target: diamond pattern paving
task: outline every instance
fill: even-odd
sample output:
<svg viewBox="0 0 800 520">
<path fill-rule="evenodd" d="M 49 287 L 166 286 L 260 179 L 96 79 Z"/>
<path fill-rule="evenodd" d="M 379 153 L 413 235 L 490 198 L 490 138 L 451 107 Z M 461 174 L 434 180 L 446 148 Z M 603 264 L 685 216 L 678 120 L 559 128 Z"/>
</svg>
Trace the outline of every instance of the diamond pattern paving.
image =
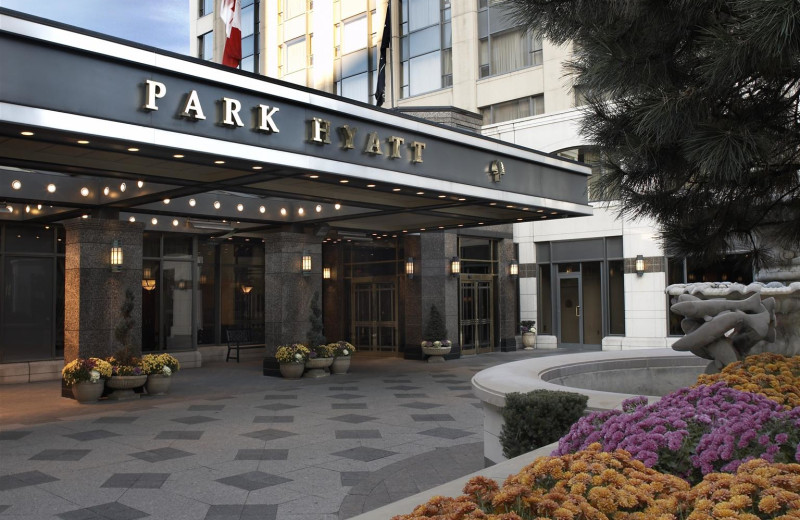
<svg viewBox="0 0 800 520">
<path fill-rule="evenodd" d="M 345 393 L 341 394 L 337 394 L 329 396 L 329 397 L 337 399 L 347 400 L 354 399 L 360 399 L 365 397 L 366 396 L 356 394 L 352 394 Z"/>
<path fill-rule="evenodd" d="M 271 404 L 262 405 L 255 407 L 258 408 L 273 411 L 280 411 L 299 407 L 296 405 L 291 405 L 283 403 L 269 403 Z"/>
<path fill-rule="evenodd" d="M 419 432 L 420 435 L 424 435 L 441 438 L 450 439 L 458 439 L 467 436 L 472 435 L 472 432 L 456 429 L 439 427 L 434 429 Z"/>
<path fill-rule="evenodd" d="M 199 440 L 204 432 L 202 431 L 187 430 L 185 431 L 174 431 L 166 430 L 168 431 L 163 431 L 158 434 L 154 439 L 175 440 Z"/>
<path fill-rule="evenodd" d="M 278 505 L 249 504 L 247 505 L 211 505 L 203 520 L 273 520 L 277 518 Z"/>
<path fill-rule="evenodd" d="M 243 434 L 242 436 L 253 438 L 265 441 L 267 441 L 293 436 L 297 434 L 275 429 L 265 429 Z"/>
<path fill-rule="evenodd" d="M 58 515 L 58 517 L 67 520 L 134 520 L 149 516 L 149 515 L 137 509 L 129 507 L 118 502 L 117 501 L 72 511 Z"/>
<path fill-rule="evenodd" d="M 92 450 L 74 449 L 46 449 L 33 456 L 28 460 L 59 461 L 78 461 L 88 454 Z"/>
<path fill-rule="evenodd" d="M 100 487 L 107 488 L 144 489 L 159 489 L 169 477 L 170 473 L 115 473 Z"/>
<path fill-rule="evenodd" d="M 5 491 L 13 489 L 57 481 L 60 480 L 39 471 L 28 471 L 30 472 L 25 472 L 2 476 L 0 476 L 0 491 Z"/>
<path fill-rule="evenodd" d="M 332 409 L 336 410 L 337 409 L 367 409 L 367 403 L 332 403 Z"/>
<path fill-rule="evenodd" d="M 458 385 L 456 386 L 448 386 L 447 388 L 450 390 L 471 390 L 472 387 L 469 385 Z"/>
<path fill-rule="evenodd" d="M 382 438 L 380 431 L 375 429 L 369 430 L 335 430 L 336 439 L 378 439 Z"/>
<path fill-rule="evenodd" d="M 357 424 L 374 420 L 377 418 L 373 417 L 355 414 L 349 414 L 331 418 L 329 419 L 348 423 Z"/>
<path fill-rule="evenodd" d="M 0 441 L 5 440 L 17 440 L 22 438 L 26 436 L 32 432 L 30 431 L 25 431 L 21 430 L 15 431 L 4 431 L 0 432 Z"/>
<path fill-rule="evenodd" d="M 187 408 L 188 411 L 220 411 L 224 409 L 226 405 L 192 405 Z"/>
<path fill-rule="evenodd" d="M 239 449 L 234 460 L 287 460 L 288 456 L 288 449 Z"/>
<path fill-rule="evenodd" d="M 265 401 L 266 400 L 278 400 L 293 399 L 297 399 L 297 395 L 295 394 L 268 394 L 264 396 Z"/>
<path fill-rule="evenodd" d="M 333 455 L 364 462 L 368 462 L 397 454 L 394 452 L 386 450 L 371 448 L 362 446 L 359 447 L 333 453 L 331 454 Z"/>
<path fill-rule="evenodd" d="M 331 391 L 358 391 L 360 387 L 356 386 L 330 386 L 329 389 Z"/>
<path fill-rule="evenodd" d="M 342 486 L 355 486 L 363 480 L 369 475 L 369 471 L 345 471 L 340 473 L 340 480 Z"/>
<path fill-rule="evenodd" d="M 285 483 L 292 480 L 275 475 L 259 471 L 250 472 L 215 480 L 218 482 L 249 491 L 253 491 Z"/>
<path fill-rule="evenodd" d="M 414 421 L 419 422 L 430 422 L 451 421 L 455 420 L 451 415 L 447 414 L 412 414 L 411 416 Z"/>
<path fill-rule="evenodd" d="M 94 423 L 103 424 L 131 424 L 139 418 L 136 416 L 109 416 L 107 417 L 102 417 L 95 420 Z"/>
<path fill-rule="evenodd" d="M 419 386 L 403 385 L 399 385 L 397 386 L 387 387 L 387 389 L 394 390 L 412 390 L 421 388 Z"/>
<path fill-rule="evenodd" d="M 172 419 L 172 421 L 188 425 L 200 424 L 213 421 L 217 421 L 218 419 L 213 418 L 205 416 L 192 416 L 188 417 L 180 418 L 176 419 Z"/>
<path fill-rule="evenodd" d="M 429 409 L 442 406 L 443 405 L 438 404 L 419 402 L 414 402 L 410 403 L 401 404 L 400 406 L 417 409 Z"/>
<path fill-rule="evenodd" d="M 294 416 L 257 416 L 253 418 L 253 423 L 290 423 L 294 422 Z"/>
<path fill-rule="evenodd" d="M 427 398 L 428 396 L 427 394 L 423 393 L 398 393 L 394 394 L 395 397 L 400 399 L 405 398 L 416 398 L 414 399 L 423 398 Z"/>
<path fill-rule="evenodd" d="M 132 456 L 148 462 L 162 462 L 162 461 L 190 456 L 195 454 L 174 448 L 166 447 L 168 448 L 161 448 L 129 454 Z"/>
</svg>

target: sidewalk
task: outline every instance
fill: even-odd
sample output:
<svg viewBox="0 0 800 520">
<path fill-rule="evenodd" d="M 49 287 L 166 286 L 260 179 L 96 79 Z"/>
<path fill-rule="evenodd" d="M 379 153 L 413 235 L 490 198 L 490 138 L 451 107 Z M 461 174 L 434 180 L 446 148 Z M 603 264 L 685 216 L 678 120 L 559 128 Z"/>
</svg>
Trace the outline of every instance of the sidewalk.
<svg viewBox="0 0 800 520">
<path fill-rule="evenodd" d="M 175 376 L 170 395 L 84 405 L 60 397 L 60 381 L 0 387 L 0 519 L 214 519 L 343 520 L 483 468 L 482 414 L 469 382 L 476 371 L 501 363 L 556 353 L 550 350 L 487 354 L 435 364 L 400 359 L 354 356 L 349 375 L 295 381 L 261 376 L 260 360 L 210 364 L 202 368 L 182 371 Z"/>
</svg>

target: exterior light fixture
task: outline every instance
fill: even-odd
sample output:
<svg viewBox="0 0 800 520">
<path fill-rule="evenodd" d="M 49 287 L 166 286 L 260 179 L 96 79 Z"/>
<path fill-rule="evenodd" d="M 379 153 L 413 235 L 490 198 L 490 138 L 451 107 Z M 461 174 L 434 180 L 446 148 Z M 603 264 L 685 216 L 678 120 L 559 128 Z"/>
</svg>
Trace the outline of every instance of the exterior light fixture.
<svg viewBox="0 0 800 520">
<path fill-rule="evenodd" d="M 150 268 L 145 268 L 143 271 L 143 276 L 141 284 L 143 289 L 147 291 L 153 291 L 156 287 L 156 280 L 152 277 L 152 273 Z"/>
<path fill-rule="evenodd" d="M 13 180 L 11 184 L 11 185 L 14 190 L 18 190 L 21 189 L 22 185 L 21 181 L 17 180 Z"/>
<path fill-rule="evenodd" d="M 311 273 L 312 266 L 311 261 L 311 253 L 305 249 L 302 254 L 302 273 L 305 277 Z"/>
<path fill-rule="evenodd" d="M 243 285 L 242 284 L 241 289 L 244 294 L 248 294 L 252 291 L 253 287 L 253 286 L 246 285 Z"/>
<path fill-rule="evenodd" d="M 323 270 L 323 279 L 330 279 L 331 277 L 331 268 L 329 267 L 324 267 Z"/>
<path fill-rule="evenodd" d="M 53 183 L 49 184 L 48 184 L 46 188 L 49 193 L 55 193 L 56 189 L 56 188 L 55 184 L 51 184 Z"/>
<path fill-rule="evenodd" d="M 82 187 L 80 191 L 80 192 L 83 197 L 87 197 L 90 193 L 88 187 Z"/>
<path fill-rule="evenodd" d="M 451 269 L 451 276 L 455 278 L 459 277 L 461 273 L 461 261 L 457 256 L 453 256 L 450 263 Z"/>
<path fill-rule="evenodd" d="M 406 261 L 405 267 L 405 271 L 407 276 L 409 279 L 413 279 L 414 275 L 414 261 L 413 257 L 408 257 Z"/>
<path fill-rule="evenodd" d="M 119 240 L 113 240 L 110 255 L 110 260 L 111 268 L 112 272 L 120 272 L 123 263 L 123 253 L 122 248 L 118 241 Z"/>
<path fill-rule="evenodd" d="M 639 276 L 643 276 L 645 269 L 644 257 L 641 254 L 636 256 L 635 263 L 635 271 L 638 277 Z"/>
<path fill-rule="evenodd" d="M 513 258 L 510 262 L 509 269 L 509 274 L 512 280 L 516 280 L 518 278 L 519 274 L 519 264 L 518 260 L 514 259 Z"/>
</svg>

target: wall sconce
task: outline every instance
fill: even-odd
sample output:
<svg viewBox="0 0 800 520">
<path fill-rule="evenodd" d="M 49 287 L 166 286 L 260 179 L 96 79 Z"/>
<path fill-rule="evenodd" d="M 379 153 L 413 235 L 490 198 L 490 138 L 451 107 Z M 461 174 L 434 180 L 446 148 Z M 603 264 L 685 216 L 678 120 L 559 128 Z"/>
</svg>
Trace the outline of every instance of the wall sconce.
<svg viewBox="0 0 800 520">
<path fill-rule="evenodd" d="M 519 264 L 518 260 L 514 259 L 513 258 L 510 262 L 509 267 L 509 273 L 510 277 L 512 280 L 516 280 L 518 278 L 519 274 Z"/>
<path fill-rule="evenodd" d="M 253 286 L 246 285 L 243 285 L 242 284 L 241 289 L 244 294 L 248 294 L 252 291 L 253 287 Z"/>
<path fill-rule="evenodd" d="M 324 267 L 323 270 L 323 279 L 330 279 L 331 277 L 331 268 L 329 267 Z"/>
<path fill-rule="evenodd" d="M 408 257 L 406 261 L 405 267 L 405 271 L 407 276 L 409 279 L 413 279 L 414 275 L 414 261 L 413 257 Z"/>
<path fill-rule="evenodd" d="M 450 265 L 451 269 L 451 276 L 455 278 L 460 276 L 461 272 L 461 263 L 460 259 L 456 256 L 457 257 L 452 257 Z"/>
<path fill-rule="evenodd" d="M 151 291 L 156 288 L 156 280 L 152 277 L 152 273 L 150 268 L 145 268 L 143 271 L 143 278 L 141 283 L 144 290 Z"/>
<path fill-rule="evenodd" d="M 311 273 L 312 266 L 311 268 L 311 254 L 308 250 L 302 252 L 302 273 L 305 277 Z"/>
<path fill-rule="evenodd" d="M 642 254 L 636 256 L 635 263 L 635 271 L 638 277 L 639 276 L 643 276 L 645 269 L 644 258 Z"/>
<path fill-rule="evenodd" d="M 123 253 L 122 248 L 118 241 L 119 240 L 113 240 L 110 255 L 111 272 L 120 272 L 123 262 Z"/>
</svg>

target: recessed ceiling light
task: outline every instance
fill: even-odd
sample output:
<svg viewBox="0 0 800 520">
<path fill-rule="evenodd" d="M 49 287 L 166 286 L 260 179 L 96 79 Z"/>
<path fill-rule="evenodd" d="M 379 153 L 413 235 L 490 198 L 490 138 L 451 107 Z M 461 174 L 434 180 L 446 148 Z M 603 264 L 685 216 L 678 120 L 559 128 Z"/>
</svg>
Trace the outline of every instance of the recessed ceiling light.
<svg viewBox="0 0 800 520">
<path fill-rule="evenodd" d="M 497 204 L 496 202 L 492 202 L 488 204 L 491 206 L 496 206 Z"/>
<path fill-rule="evenodd" d="M 49 184 L 48 184 L 46 189 L 49 193 L 53 193 L 56 191 L 56 187 L 55 184 L 51 184 L 53 183 Z"/>
<path fill-rule="evenodd" d="M 37 204 L 37 210 L 41 210 L 42 208 L 42 204 Z"/>
<path fill-rule="evenodd" d="M 130 152 L 138 152 L 139 150 L 139 148 L 131 147 L 127 149 Z"/>
<path fill-rule="evenodd" d="M 89 217 L 89 215 L 87 214 L 83 214 L 81 217 L 81 218 L 86 219 L 90 218 Z"/>
<path fill-rule="evenodd" d="M 225 164 L 225 161 L 223 160 L 216 160 L 215 159 L 214 164 L 220 165 Z"/>
<path fill-rule="evenodd" d="M 119 188 L 121 192 L 125 192 L 127 188 L 126 183 L 121 183 Z"/>
<path fill-rule="evenodd" d="M 420 231 L 424 231 L 427 229 L 425 228 L 420 228 Z"/>
<path fill-rule="evenodd" d="M 107 186 L 103 188 L 103 191 L 104 195 L 108 196 L 110 193 L 110 188 Z"/>
<path fill-rule="evenodd" d="M 540 209 L 536 211 L 538 212 L 536 213 L 543 213 L 544 210 Z"/>
<path fill-rule="evenodd" d="M 401 188 L 393 188 L 392 190 L 393 192 L 397 192 L 401 191 Z"/>
<path fill-rule="evenodd" d="M 78 140 L 77 143 L 83 145 L 89 144 L 91 142 L 87 140 Z"/>
<path fill-rule="evenodd" d="M 517 221 L 523 221 L 523 219 L 521 218 L 517 218 Z"/>
<path fill-rule="evenodd" d="M 252 166 L 252 169 L 255 170 L 260 170 L 264 168 L 261 166 Z"/>
<path fill-rule="evenodd" d="M 446 195 L 442 194 L 437 196 L 439 197 L 437 198 L 440 198 L 441 199 L 446 197 Z"/>
<path fill-rule="evenodd" d="M 508 209 L 512 209 L 516 206 L 510 205 L 506 205 L 506 208 Z"/>
<path fill-rule="evenodd" d="M 144 184 L 144 182 L 140 180 L 136 182 L 138 183 L 137 184 L 138 188 L 143 188 Z"/>
<path fill-rule="evenodd" d="M 215 209 L 220 209 L 221 205 L 222 204 L 218 201 L 214 201 L 213 205 Z"/>
<path fill-rule="evenodd" d="M 151 220 L 151 224 L 153 225 L 157 225 L 158 223 L 158 219 L 154 217 Z"/>
<path fill-rule="evenodd" d="M 553 215 L 557 215 L 557 212 L 555 211 L 553 211 L 549 214 Z"/>
<path fill-rule="evenodd" d="M 304 208 L 300 207 L 299 209 L 298 207 L 298 214 L 301 216 L 305 215 L 304 214 Z"/>
<path fill-rule="evenodd" d="M 17 180 L 13 180 L 11 184 L 11 186 L 14 190 L 18 190 L 21 189 L 22 185 L 21 181 Z"/>
<path fill-rule="evenodd" d="M 33 136 L 34 134 L 34 132 L 30 131 L 23 131 L 22 130 L 21 135 L 26 136 Z"/>
<path fill-rule="evenodd" d="M 281 207 L 280 212 L 282 216 L 286 216 L 287 215 L 287 211 L 286 208 L 282 208 Z"/>
<path fill-rule="evenodd" d="M 424 191 L 419 191 L 415 193 L 418 195 L 424 195 Z"/>
<path fill-rule="evenodd" d="M 374 188 L 377 186 L 374 184 L 369 184 L 365 187 L 370 188 Z"/>
<path fill-rule="evenodd" d="M 136 220 L 135 216 L 130 216 L 128 220 L 130 221 L 128 222 L 135 222 Z"/>
<path fill-rule="evenodd" d="M 174 219 L 172 222 L 172 224 L 175 228 L 176 227 L 179 225 L 179 221 L 178 219 Z"/>
<path fill-rule="evenodd" d="M 313 174 L 308 176 L 310 177 L 308 178 L 313 179 L 318 179 L 319 177 L 319 175 Z"/>
<path fill-rule="evenodd" d="M 26 205 L 25 207 L 25 211 L 26 213 L 30 213 L 31 209 L 29 205 Z"/>
<path fill-rule="evenodd" d="M 189 199 L 188 203 L 191 207 L 195 207 L 196 205 L 196 200 L 194 198 L 190 198 L 192 199 Z"/>
<path fill-rule="evenodd" d="M 259 212 L 263 214 L 264 212 L 265 214 L 266 210 L 265 205 L 264 207 L 263 205 L 259 207 Z"/>
<path fill-rule="evenodd" d="M 320 205 L 316 205 L 315 209 L 318 213 L 322 211 L 322 206 Z"/>
<path fill-rule="evenodd" d="M 166 205 L 170 204 L 171 200 L 172 199 L 166 198 L 164 200 L 163 198 L 163 203 Z"/>
<path fill-rule="evenodd" d="M 349 180 L 345 179 L 341 179 L 339 182 L 343 184 L 349 183 Z"/>
<path fill-rule="evenodd" d="M 464 201 L 467 199 L 463 198 L 458 198 L 458 201 Z"/>
<path fill-rule="evenodd" d="M 483 222 L 478 222 L 479 225 L 483 225 L 485 223 Z"/>
<path fill-rule="evenodd" d="M 183 158 L 186 156 L 183 154 L 174 154 L 173 157 L 179 159 Z"/>
<path fill-rule="evenodd" d="M 334 206 L 335 209 L 338 210 L 341 208 L 341 204 L 337 203 Z"/>
<path fill-rule="evenodd" d="M 238 205 L 237 203 L 237 210 L 241 212 L 242 212 L 244 208 L 243 204 L 239 203 Z"/>
</svg>

